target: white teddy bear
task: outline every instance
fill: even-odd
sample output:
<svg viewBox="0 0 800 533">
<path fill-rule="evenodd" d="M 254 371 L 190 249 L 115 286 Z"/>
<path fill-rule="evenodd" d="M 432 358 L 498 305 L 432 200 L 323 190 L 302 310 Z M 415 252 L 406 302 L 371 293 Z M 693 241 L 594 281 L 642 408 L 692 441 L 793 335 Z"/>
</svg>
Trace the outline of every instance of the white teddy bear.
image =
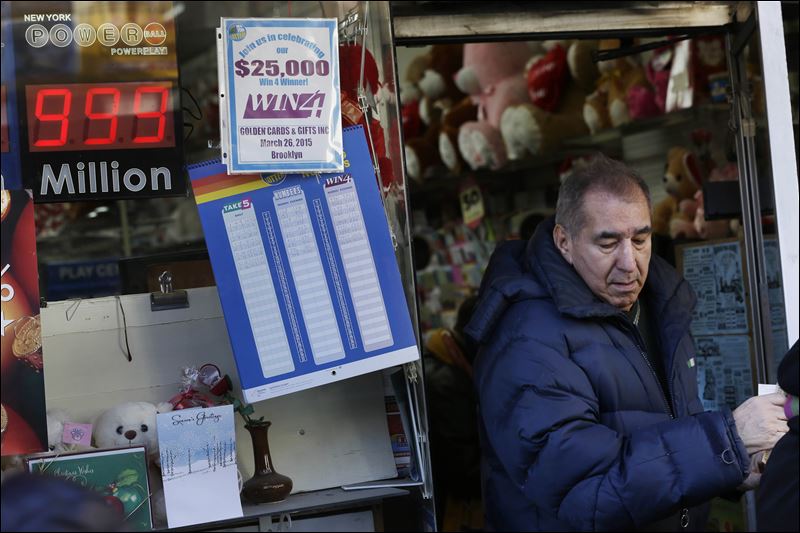
<svg viewBox="0 0 800 533">
<path fill-rule="evenodd" d="M 158 457 L 158 442 L 156 426 L 156 414 L 171 411 L 173 407 L 167 402 L 157 405 L 147 402 L 126 402 L 112 407 L 104 412 L 96 419 L 93 429 L 93 435 L 96 446 L 100 448 L 110 448 L 140 446 L 145 446 L 150 457 L 156 461 Z"/>
</svg>

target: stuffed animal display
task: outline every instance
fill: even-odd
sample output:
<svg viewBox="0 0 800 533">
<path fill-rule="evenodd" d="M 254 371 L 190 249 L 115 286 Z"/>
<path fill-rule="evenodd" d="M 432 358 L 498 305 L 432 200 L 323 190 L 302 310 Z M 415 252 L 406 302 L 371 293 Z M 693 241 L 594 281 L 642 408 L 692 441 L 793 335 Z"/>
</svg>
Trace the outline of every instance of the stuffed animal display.
<svg viewBox="0 0 800 533">
<path fill-rule="evenodd" d="M 477 107 L 470 97 L 466 97 L 447 110 L 442 118 L 438 142 L 438 149 L 441 160 L 448 169 L 455 174 L 459 174 L 465 166 L 465 162 L 462 157 L 458 149 L 458 134 L 461 126 L 468 122 L 476 120 L 477 116 Z"/>
<path fill-rule="evenodd" d="M 451 129 L 464 121 L 464 93 L 459 90 L 454 80 L 455 73 L 461 68 L 463 47 L 459 45 L 433 45 L 428 52 L 415 58 L 410 64 L 406 72 L 406 90 L 403 96 L 403 108 L 406 168 L 408 176 L 415 180 L 421 180 L 430 175 L 433 170 L 442 166 L 439 147 L 439 139 L 445 123 Z M 419 102 L 407 101 L 404 95 L 419 93 Z M 458 106 L 458 111 L 451 115 L 450 110 Z M 407 128 L 405 120 L 407 116 L 410 120 Z M 410 86 L 413 80 L 415 92 Z M 459 164 L 457 159 L 453 165 Z"/>
<path fill-rule="evenodd" d="M 628 123 L 632 120 L 660 114 L 660 110 L 656 102 L 656 95 L 643 67 L 636 55 L 599 62 L 598 65 L 601 75 L 597 82 L 596 90 L 587 97 L 583 111 L 584 119 L 591 132 L 595 133 L 608 127 L 617 127 Z M 600 40 L 599 50 L 609 50 L 621 47 L 618 39 Z"/>
<path fill-rule="evenodd" d="M 697 206 L 695 195 L 701 188 L 703 176 L 696 156 L 689 150 L 683 147 L 674 147 L 669 150 L 663 180 L 668 196 L 653 208 L 653 233 L 673 238 L 697 238 L 698 234 L 694 226 L 694 222 Z"/>
<path fill-rule="evenodd" d="M 469 43 L 464 45 L 463 66 L 456 75 L 456 84 L 464 92 L 472 96 L 474 101 L 478 106 L 478 116 L 476 121 L 468 121 L 461 126 L 458 137 L 459 150 L 463 158 L 472 169 L 487 168 L 495 170 L 503 167 L 507 161 L 507 153 L 500 129 L 502 114 L 508 107 L 520 105 L 528 102 L 528 93 L 526 81 L 521 74 L 529 58 L 530 49 L 525 42 L 498 42 L 496 43 Z"/>
<path fill-rule="evenodd" d="M 510 106 L 503 112 L 500 128 L 509 160 L 521 159 L 529 155 L 536 155 L 557 149 L 563 139 L 587 134 L 588 130 L 582 118 L 582 107 L 587 93 L 581 87 L 590 84 L 593 76 L 591 62 L 585 62 L 586 52 L 592 47 L 582 42 L 549 41 L 545 46 L 548 53 L 534 57 L 527 69 L 526 80 L 529 101 Z"/>
<path fill-rule="evenodd" d="M 435 175 L 434 168 L 459 173 L 465 168 L 499 170 L 509 162 L 556 151 L 565 140 L 662 114 L 671 108 L 668 101 L 669 88 L 679 81 L 672 79 L 683 72 L 692 79 L 695 75 L 710 87 L 725 73 L 724 57 L 720 61 L 719 40 L 715 37 L 692 42 L 695 69 L 689 73 L 675 62 L 676 50 L 673 42 L 647 52 L 600 61 L 595 56 L 597 51 L 623 49 L 620 39 L 602 40 L 559 40 L 530 43 L 520 42 L 470 43 L 463 46 L 437 45 L 412 60 L 406 70 L 401 97 L 407 169 L 410 178 L 420 180 Z M 694 214 L 686 203 L 684 215 Z M 462 67 L 455 71 L 459 59 Z M 641 39 L 633 44 L 648 43 Z"/>
</svg>

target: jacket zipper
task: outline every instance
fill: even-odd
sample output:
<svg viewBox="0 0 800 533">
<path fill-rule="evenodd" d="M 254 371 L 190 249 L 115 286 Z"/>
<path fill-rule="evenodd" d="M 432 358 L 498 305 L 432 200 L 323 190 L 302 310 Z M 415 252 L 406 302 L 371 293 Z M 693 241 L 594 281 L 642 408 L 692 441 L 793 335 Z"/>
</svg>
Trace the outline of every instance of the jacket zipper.
<svg viewBox="0 0 800 533">
<path fill-rule="evenodd" d="M 659 391 L 666 411 L 669 415 L 671 419 L 675 419 L 675 417 L 670 406 L 668 402 L 659 378 L 647 356 L 640 347 L 637 346 L 648 367 L 658 386 Z"/>
<path fill-rule="evenodd" d="M 664 407 L 671 420 L 675 419 L 673 411 L 668 401 L 660 380 L 644 350 L 642 349 L 643 341 L 637 327 L 631 323 L 635 338 L 635 343 L 641 355 L 645 361 L 658 387 Z M 689 508 L 683 507 L 681 511 L 679 522 L 681 530 L 685 530 L 689 527 L 690 519 Z M 669 387 L 672 389 L 672 378 L 671 374 L 667 381 Z"/>
<path fill-rule="evenodd" d="M 641 337 L 636 326 L 631 323 L 626 319 L 625 320 L 633 329 L 635 339 L 635 343 L 641 355 L 645 361 L 658 387 L 666 413 L 670 416 L 670 420 L 675 418 L 672 408 L 667 400 L 667 397 L 663 389 L 661 382 L 650 361 L 646 354 L 642 348 L 643 340 L 640 344 Z M 671 383 L 671 379 L 669 379 L 667 383 Z"/>
</svg>

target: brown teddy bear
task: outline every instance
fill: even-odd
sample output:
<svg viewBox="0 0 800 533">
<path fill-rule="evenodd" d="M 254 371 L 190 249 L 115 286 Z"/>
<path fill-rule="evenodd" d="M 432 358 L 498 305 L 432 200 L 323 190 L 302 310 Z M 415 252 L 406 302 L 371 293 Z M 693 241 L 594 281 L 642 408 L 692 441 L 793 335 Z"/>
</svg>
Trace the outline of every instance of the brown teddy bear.
<svg viewBox="0 0 800 533">
<path fill-rule="evenodd" d="M 430 65 L 430 54 L 421 54 L 414 57 L 410 62 L 406 68 L 403 81 L 400 86 L 400 102 L 404 105 L 419 101 L 422 97 L 422 93 L 418 86 L 418 82 L 422 79 L 426 71 Z"/>
<path fill-rule="evenodd" d="M 432 116 L 432 106 L 443 112 L 462 99 L 466 95 L 459 90 L 454 81 L 455 74 L 461 68 L 463 55 L 463 45 L 447 44 L 438 44 L 432 46 L 428 54 L 428 64 L 423 71 L 422 76 L 416 84 L 422 95 L 420 102 L 420 116 L 425 124 L 430 124 Z"/>
<path fill-rule="evenodd" d="M 430 173 L 430 169 L 441 165 L 439 150 L 439 138 L 445 116 L 450 108 L 457 102 L 461 101 L 466 96 L 457 88 L 453 79 L 456 72 L 461 68 L 463 53 L 463 45 L 432 45 L 430 52 L 414 59 L 407 72 L 407 82 L 415 78 L 420 97 L 418 115 L 425 131 L 411 138 L 406 137 L 405 148 L 407 173 L 412 179 L 419 180 L 423 179 Z"/>
<path fill-rule="evenodd" d="M 674 147 L 669 150 L 663 179 L 668 196 L 653 208 L 653 230 L 655 234 L 672 237 L 672 239 L 685 238 L 697 238 L 698 234 L 694 224 L 697 205 L 695 195 L 700 189 L 703 177 L 697 158 L 692 152 L 683 147 Z"/>
<path fill-rule="evenodd" d="M 655 94 L 648 80 L 646 72 L 635 55 L 628 57 L 599 62 L 598 67 L 601 74 L 596 83 L 596 90 L 586 97 L 583 113 L 584 119 L 591 132 L 595 133 L 609 127 L 617 127 L 630 122 L 632 118 L 651 116 L 659 112 L 655 102 Z M 620 41 L 616 39 L 599 41 L 599 50 L 615 49 L 620 47 Z"/>
<path fill-rule="evenodd" d="M 422 136 L 410 139 L 405 142 L 404 148 L 406 163 L 406 172 L 409 177 L 415 180 L 420 181 L 430 176 L 429 170 L 441 165 L 442 162 L 439 155 L 438 145 L 439 133 L 441 129 L 441 111 L 437 109 L 433 109 L 430 123 Z"/>
<path fill-rule="evenodd" d="M 459 174 L 464 167 L 465 169 L 465 163 L 458 149 L 458 133 L 461 125 L 467 122 L 476 120 L 477 116 L 477 107 L 470 97 L 466 97 L 454 105 L 444 113 L 438 140 L 438 147 L 441 160 L 448 169 L 455 174 Z"/>
</svg>

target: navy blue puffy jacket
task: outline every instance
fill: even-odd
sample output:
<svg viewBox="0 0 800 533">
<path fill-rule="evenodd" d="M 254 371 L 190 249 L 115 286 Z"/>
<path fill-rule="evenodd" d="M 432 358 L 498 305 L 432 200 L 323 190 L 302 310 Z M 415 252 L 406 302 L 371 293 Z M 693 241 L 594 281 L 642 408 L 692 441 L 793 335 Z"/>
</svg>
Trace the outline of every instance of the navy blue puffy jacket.
<svg viewBox="0 0 800 533">
<path fill-rule="evenodd" d="M 623 312 L 597 298 L 553 245 L 553 219 L 540 224 L 530 242 L 514 241 L 500 245 L 494 254 L 481 287 L 480 299 L 466 332 L 482 345 L 475 363 L 475 378 L 478 391 L 482 445 L 483 494 L 488 527 L 500 531 L 616 530 L 639 529 L 736 488 L 747 475 L 749 460 L 729 410 L 703 413 L 697 390 L 694 346 L 688 330 L 696 298 L 688 284 L 664 261 L 653 255 L 642 296 L 648 304 L 663 357 L 671 402 L 663 394 L 658 378 L 641 351 L 642 338 Z M 705 525 L 692 512 L 689 528 L 703 530 Z"/>
</svg>

